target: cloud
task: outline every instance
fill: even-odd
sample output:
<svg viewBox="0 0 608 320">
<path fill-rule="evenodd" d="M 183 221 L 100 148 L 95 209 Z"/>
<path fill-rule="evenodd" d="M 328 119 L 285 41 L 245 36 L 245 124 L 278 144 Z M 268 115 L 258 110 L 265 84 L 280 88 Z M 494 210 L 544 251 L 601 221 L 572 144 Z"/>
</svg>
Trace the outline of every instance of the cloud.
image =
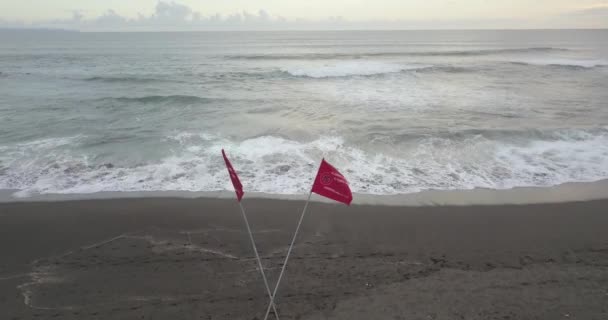
<svg viewBox="0 0 608 320">
<path fill-rule="evenodd" d="M 187 30 L 214 30 L 273 29 L 301 25 L 283 17 L 271 15 L 268 11 L 262 9 L 255 13 L 245 11 L 226 15 L 222 15 L 218 13 L 207 15 L 200 13 L 185 5 L 175 2 L 159 1 L 151 15 L 147 16 L 141 14 L 136 18 L 125 18 L 113 10 L 109 9 L 100 16 L 95 18 L 86 20 L 80 12 L 74 12 L 72 18 L 68 19 L 48 21 L 29 25 L 33 27 L 57 27 L 87 31 L 115 31 L 130 30 L 141 31 L 162 30 L 166 31 Z M 309 24 L 315 24 L 311 20 Z"/>
<path fill-rule="evenodd" d="M 159 1 L 156 6 L 155 13 L 148 19 L 152 20 L 166 22 L 176 22 L 180 23 L 185 22 L 191 20 L 194 14 L 193 10 L 187 6 L 178 3 L 172 2 L 165 2 Z M 197 12 L 196 14 L 200 16 Z"/>
<path fill-rule="evenodd" d="M 225 15 L 217 13 L 204 13 L 196 11 L 189 7 L 174 1 L 164 1 L 160 0 L 157 4 L 153 13 L 146 15 L 140 14 L 135 18 L 129 18 L 121 15 L 110 8 L 99 16 L 87 19 L 80 11 L 74 11 L 71 18 L 32 23 L 26 23 L 18 21 L 0 21 L 0 27 L 23 28 L 56 28 L 86 31 L 186 31 L 209 30 L 324 30 L 347 29 L 470 29 L 533 28 L 553 27 L 557 28 L 596 27 L 608 27 L 608 5 L 604 2 L 597 2 L 595 7 L 585 8 L 541 21 L 535 21 L 520 19 L 477 19 L 427 20 L 423 19 L 415 20 L 374 20 L 354 21 L 337 16 L 314 20 L 296 18 L 290 19 L 271 13 L 262 9 L 256 12 L 243 11 Z"/>
<path fill-rule="evenodd" d="M 123 17 L 118 14 L 113 10 L 108 10 L 94 21 L 100 25 L 108 25 L 106 26 L 121 25 L 127 23 L 128 21 L 127 19 Z M 74 22 L 82 22 L 82 19 L 78 20 L 73 17 L 72 20 Z"/>
<path fill-rule="evenodd" d="M 151 15 L 146 16 L 141 14 L 136 18 L 129 18 L 122 16 L 114 10 L 109 9 L 99 16 L 91 19 L 85 19 L 83 14 L 79 11 L 74 11 L 70 19 L 59 19 L 28 24 L 23 22 L 15 21 L 11 22 L 0 20 L 0 27 L 49 28 L 75 29 L 85 31 L 153 31 L 160 30 L 167 31 L 208 30 L 295 29 L 300 28 L 308 29 L 318 25 L 329 25 L 323 20 L 317 21 L 297 19 L 290 20 L 280 16 L 273 15 L 267 11 L 262 9 L 254 13 L 244 11 L 226 15 L 222 15 L 218 13 L 206 15 L 187 6 L 173 1 L 159 1 Z"/>
<path fill-rule="evenodd" d="M 552 20 L 553 25 L 569 28 L 604 28 L 608 27 L 608 5 L 604 0 L 598 5 L 567 12 Z"/>
</svg>

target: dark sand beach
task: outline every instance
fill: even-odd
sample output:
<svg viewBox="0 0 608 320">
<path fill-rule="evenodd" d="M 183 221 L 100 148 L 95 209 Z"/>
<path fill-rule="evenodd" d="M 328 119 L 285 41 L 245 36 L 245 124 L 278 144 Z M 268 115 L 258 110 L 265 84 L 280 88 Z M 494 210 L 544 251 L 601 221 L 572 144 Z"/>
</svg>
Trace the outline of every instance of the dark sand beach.
<svg viewBox="0 0 608 320">
<path fill-rule="evenodd" d="M 321 203 L 311 204 L 277 299 L 281 319 L 608 319 L 608 201 L 596 201 L 538 205 L 391 207 L 357 205 L 351 207 Z M 268 301 L 238 208 L 234 200 L 146 198 L 140 199 L 13 203 L 0 204 L 0 319 L 262 319 Z M 244 199 L 270 281 L 274 284 L 302 206 L 302 201 L 256 200 Z"/>
</svg>

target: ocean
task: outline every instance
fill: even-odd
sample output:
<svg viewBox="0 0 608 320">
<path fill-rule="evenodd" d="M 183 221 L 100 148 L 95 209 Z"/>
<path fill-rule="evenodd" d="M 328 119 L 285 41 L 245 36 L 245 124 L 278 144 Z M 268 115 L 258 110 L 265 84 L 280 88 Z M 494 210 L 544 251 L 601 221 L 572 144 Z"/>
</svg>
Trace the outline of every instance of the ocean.
<svg viewBox="0 0 608 320">
<path fill-rule="evenodd" d="M 547 187 L 565 183 L 595 181 L 608 178 L 608 30 L 522 30 L 518 31 L 339 31 L 311 32 L 90 33 L 42 31 L 0 31 L 0 189 L 14 190 L 14 198 L 46 194 L 83 194 L 110 191 L 215 191 L 232 189 L 220 151 L 225 148 L 247 191 L 286 195 L 307 193 L 322 157 L 342 171 L 355 193 L 382 195 L 408 194 L 426 190 L 505 189 L 530 186 Z"/>
</svg>

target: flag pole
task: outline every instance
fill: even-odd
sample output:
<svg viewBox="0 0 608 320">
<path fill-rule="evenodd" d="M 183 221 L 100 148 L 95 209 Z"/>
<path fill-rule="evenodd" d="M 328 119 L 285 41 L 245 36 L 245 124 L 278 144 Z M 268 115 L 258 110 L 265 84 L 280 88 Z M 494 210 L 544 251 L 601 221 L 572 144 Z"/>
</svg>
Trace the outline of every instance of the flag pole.
<svg viewBox="0 0 608 320">
<path fill-rule="evenodd" d="M 276 305 L 274 303 L 273 297 L 271 293 L 261 260 L 256 246 L 250 226 L 248 221 L 247 216 L 241 202 L 238 201 L 240 209 L 246 225 L 250 239 L 258 264 L 260 271 L 262 275 L 266 290 L 268 294 L 271 299 L 271 306 L 275 314 L 277 320 L 279 320 L 279 315 L 276 309 Z"/>
<path fill-rule="evenodd" d="M 283 275 L 292 250 L 297 237 L 298 232 L 302 223 L 308 207 L 312 194 L 312 190 L 311 190 L 301 215 L 299 221 L 289 248 L 286 255 L 283 265 L 276 284 L 273 292 L 271 296 L 271 300 L 266 312 L 264 319 L 265 320 L 268 318 L 271 308 L 275 306 L 275 298 Z M 276 314 L 276 309 L 275 312 Z"/>
</svg>

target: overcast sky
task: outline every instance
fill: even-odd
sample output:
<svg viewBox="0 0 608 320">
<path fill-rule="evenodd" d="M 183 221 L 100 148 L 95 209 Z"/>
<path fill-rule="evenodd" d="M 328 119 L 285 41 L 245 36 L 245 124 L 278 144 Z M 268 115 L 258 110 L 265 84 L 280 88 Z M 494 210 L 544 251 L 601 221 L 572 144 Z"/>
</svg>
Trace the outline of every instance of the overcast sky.
<svg viewBox="0 0 608 320">
<path fill-rule="evenodd" d="M 0 0 L 0 27 L 44 27 L 76 29 L 86 31 L 104 30 L 121 31 L 162 30 L 218 30 L 313 29 L 443 29 L 548 28 L 608 28 L 608 0 L 370 0 L 174 0 L 4 0 Z"/>
</svg>

